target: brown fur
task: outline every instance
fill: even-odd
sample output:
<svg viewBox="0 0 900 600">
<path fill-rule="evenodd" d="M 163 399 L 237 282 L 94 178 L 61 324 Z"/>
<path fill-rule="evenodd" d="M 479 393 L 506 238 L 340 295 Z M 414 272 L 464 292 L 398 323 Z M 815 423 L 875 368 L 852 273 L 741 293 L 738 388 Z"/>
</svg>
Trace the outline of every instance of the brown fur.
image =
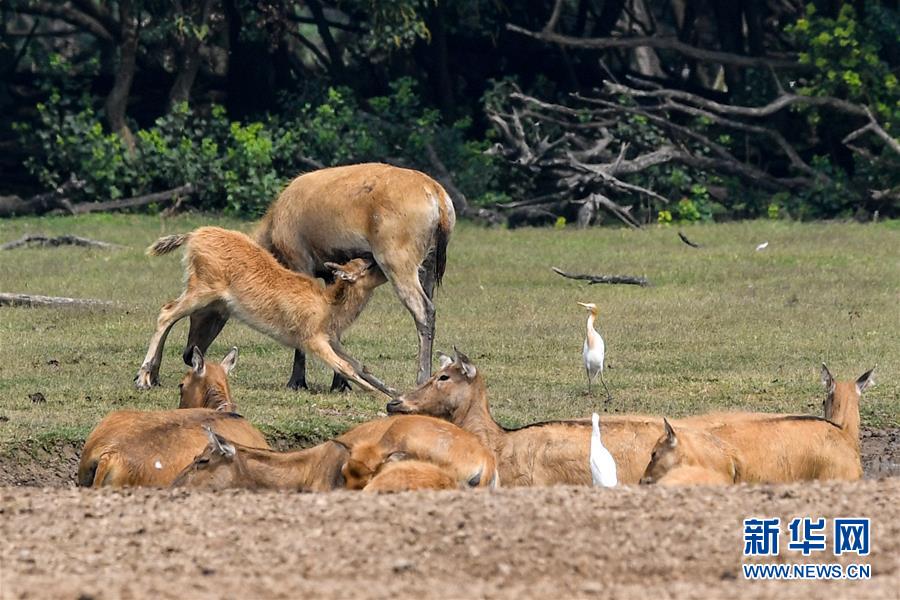
<svg viewBox="0 0 900 600">
<path fill-rule="evenodd" d="M 539 423 L 515 430 L 504 429 L 492 419 L 481 374 L 463 355 L 458 354 L 455 361 L 444 360 L 443 367 L 419 388 L 388 404 L 388 413 L 426 414 L 447 420 L 477 436 L 481 442 L 495 453 L 502 486 L 592 485 L 589 464 L 591 421 L 580 420 Z M 618 480 L 622 483 L 637 483 L 647 462 L 652 447 L 662 430 L 662 419 L 637 415 L 609 415 L 602 418 L 603 442 L 616 460 Z"/>
<path fill-rule="evenodd" d="M 716 479 L 731 483 L 740 481 L 742 476 L 741 462 L 735 449 L 716 436 L 707 432 L 686 427 L 678 429 L 678 433 L 665 421 L 665 432 L 654 445 L 650 460 L 641 479 L 641 484 L 653 484 L 661 481 L 675 470 L 689 468 L 708 472 L 706 479 Z M 685 472 L 681 476 L 669 478 L 668 484 L 673 485 L 681 479 L 690 479 Z"/>
<path fill-rule="evenodd" d="M 444 440 L 446 423 L 422 417 L 395 417 L 363 423 L 335 439 L 309 449 L 286 452 L 250 449 L 226 439 L 217 444 L 209 440 L 205 449 L 178 477 L 176 485 L 209 488 L 241 487 L 257 489 L 286 489 L 302 491 L 325 491 L 344 486 L 342 468 L 350 457 L 348 448 L 376 445 L 396 423 L 406 423 L 399 428 L 392 446 L 385 446 L 386 455 L 413 449 L 419 453 L 415 455 L 428 461 L 432 456 L 439 458 L 446 455 L 446 450 L 439 445 L 427 452 L 427 441 Z M 228 445 L 234 449 L 234 453 L 227 452 Z"/>
<path fill-rule="evenodd" d="M 327 275 L 324 261 L 342 261 L 355 257 L 371 255 L 387 277 L 401 301 L 414 318 L 419 336 L 419 382 L 423 381 L 430 372 L 431 346 L 434 334 L 434 308 L 432 302 L 434 286 L 439 284 L 445 272 L 447 247 L 456 219 L 452 203 L 445 190 L 435 181 L 421 172 L 377 163 L 369 163 L 323 169 L 301 175 L 291 182 L 272 204 L 254 233 L 256 241 L 290 269 L 310 275 Z M 216 337 L 225 320 L 199 316 L 193 319 L 187 348 L 196 344 L 204 348 Z M 306 385 L 302 354 L 295 358 L 292 386 Z"/>
<path fill-rule="evenodd" d="M 855 381 L 836 382 L 823 364 L 822 379 L 826 389 L 825 418 L 802 415 L 763 415 L 753 412 L 742 419 L 740 413 L 711 415 L 706 419 L 685 419 L 704 428 L 703 432 L 688 428 L 662 435 L 655 446 L 643 480 L 649 483 L 662 479 L 668 471 L 683 466 L 700 466 L 717 472 L 724 477 L 734 475 L 733 481 L 773 483 L 820 479 L 856 480 L 863 476 L 859 446 L 859 402 L 863 391 L 873 383 L 871 370 Z"/>
<path fill-rule="evenodd" d="M 669 471 L 660 479 L 656 483 L 662 486 L 708 485 L 728 485 L 734 483 L 727 475 L 715 470 L 696 466 L 679 466 Z"/>
<path fill-rule="evenodd" d="M 185 375 L 179 385 L 180 393 L 180 399 L 179 408 L 206 408 L 226 412 L 237 412 L 237 406 L 232 397 L 228 380 L 228 375 L 235 365 L 237 356 L 237 348 L 233 348 L 220 363 L 206 361 L 199 349 L 195 347 L 193 352 L 192 367 Z"/>
<path fill-rule="evenodd" d="M 366 259 L 354 259 L 343 265 L 334 265 L 337 281 L 323 289 L 315 279 L 287 269 L 243 233 L 212 227 L 202 227 L 184 237 L 187 287 L 179 298 L 165 305 L 159 315 L 156 332 L 151 340 L 146 357 L 135 379 L 137 386 L 143 390 L 158 383 L 158 372 L 164 343 L 169 330 L 179 319 L 212 305 L 225 305 L 228 311 L 252 327 L 291 347 L 312 352 L 334 369 L 366 389 L 391 395 L 390 390 L 346 354 L 338 340 L 340 332 L 350 324 L 368 300 L 374 288 L 384 281 L 384 275 Z M 158 251 L 159 242 L 148 250 L 152 254 Z M 167 243 L 164 247 L 172 250 L 173 244 Z"/>
<path fill-rule="evenodd" d="M 86 441 L 79 463 L 78 484 L 83 487 L 166 486 L 206 447 L 208 441 L 203 426 L 207 427 L 249 446 L 268 447 L 264 436 L 247 421 L 238 415 L 206 409 L 180 409 L 167 411 L 117 411 L 106 416 L 93 430 Z"/>
<path fill-rule="evenodd" d="M 349 457 L 342 470 L 347 489 L 363 489 L 388 464 L 398 460 L 415 459 L 427 461 L 439 466 L 461 484 L 471 487 L 497 487 L 497 474 L 493 453 L 482 445 L 476 436 L 447 422 L 429 416 L 411 415 L 397 418 L 378 440 L 348 445 Z"/>
<path fill-rule="evenodd" d="M 366 492 L 389 493 L 417 490 L 433 490 L 458 489 L 460 485 L 455 477 L 440 466 L 427 462 L 415 460 L 403 460 L 386 464 L 371 480 L 362 490 Z"/>
</svg>

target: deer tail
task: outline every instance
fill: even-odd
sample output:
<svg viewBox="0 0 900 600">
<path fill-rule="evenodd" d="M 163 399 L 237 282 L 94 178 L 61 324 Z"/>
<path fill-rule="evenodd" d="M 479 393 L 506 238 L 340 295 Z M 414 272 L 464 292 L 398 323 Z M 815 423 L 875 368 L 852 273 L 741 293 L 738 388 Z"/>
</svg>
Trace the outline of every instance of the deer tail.
<svg viewBox="0 0 900 600">
<path fill-rule="evenodd" d="M 187 242 L 191 234 L 178 234 L 161 237 L 147 249 L 147 254 L 153 256 L 158 256 L 170 253 Z"/>
</svg>

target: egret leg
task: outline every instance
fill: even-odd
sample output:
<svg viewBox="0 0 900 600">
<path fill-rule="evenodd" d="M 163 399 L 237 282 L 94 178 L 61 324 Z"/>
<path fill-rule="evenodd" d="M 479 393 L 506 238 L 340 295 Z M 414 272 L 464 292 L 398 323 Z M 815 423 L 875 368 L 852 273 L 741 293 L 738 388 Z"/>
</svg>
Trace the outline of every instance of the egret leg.
<svg viewBox="0 0 900 600">
<path fill-rule="evenodd" d="M 607 402 L 611 402 L 611 395 L 606 384 L 601 371 L 600 374 L 599 372 L 601 382 L 607 395 Z"/>
</svg>

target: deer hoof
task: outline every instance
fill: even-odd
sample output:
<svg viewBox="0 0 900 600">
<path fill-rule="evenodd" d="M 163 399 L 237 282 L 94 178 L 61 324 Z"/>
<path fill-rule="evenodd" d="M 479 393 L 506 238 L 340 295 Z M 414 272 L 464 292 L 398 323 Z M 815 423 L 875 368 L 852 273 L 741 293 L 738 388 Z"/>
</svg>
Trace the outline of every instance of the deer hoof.
<svg viewBox="0 0 900 600">
<path fill-rule="evenodd" d="M 142 367 L 138 372 L 134 380 L 135 387 L 140 390 L 146 390 L 159 385 L 158 376 L 156 376 L 149 370 Z"/>
</svg>

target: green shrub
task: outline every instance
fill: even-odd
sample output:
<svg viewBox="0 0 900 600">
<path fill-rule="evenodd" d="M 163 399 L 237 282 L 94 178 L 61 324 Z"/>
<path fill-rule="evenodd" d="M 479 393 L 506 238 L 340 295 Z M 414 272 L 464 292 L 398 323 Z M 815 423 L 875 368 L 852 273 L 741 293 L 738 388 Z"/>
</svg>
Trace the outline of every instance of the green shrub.
<svg viewBox="0 0 900 600">
<path fill-rule="evenodd" d="M 193 206 L 251 216 L 260 214 L 290 178 L 316 164 L 328 166 L 367 161 L 386 161 L 434 172 L 429 156 L 430 147 L 455 177 L 456 184 L 475 204 L 484 199 L 496 200 L 500 168 L 495 159 L 483 153 L 488 143 L 467 138 L 472 124 L 465 119 L 448 126 L 443 124 L 438 112 L 421 105 L 413 80 L 405 78 L 392 83 L 390 95 L 372 98 L 364 105 L 355 100 L 349 90 L 334 87 L 323 91 L 318 102 L 311 98 L 279 116 L 269 116 L 247 123 L 230 120 L 223 107 L 214 105 L 206 114 L 192 111 L 186 104 L 178 105 L 148 127 L 134 130 L 136 144 L 133 154 L 127 151 L 117 135 L 105 132 L 101 120 L 91 106 L 74 107 L 63 103 L 60 93 L 52 92 L 47 102 L 39 104 L 37 123 L 16 125 L 22 139 L 34 150 L 25 167 L 47 188 L 57 186 L 73 175 L 86 183 L 76 200 L 130 197 L 192 183 L 197 190 Z"/>
</svg>

